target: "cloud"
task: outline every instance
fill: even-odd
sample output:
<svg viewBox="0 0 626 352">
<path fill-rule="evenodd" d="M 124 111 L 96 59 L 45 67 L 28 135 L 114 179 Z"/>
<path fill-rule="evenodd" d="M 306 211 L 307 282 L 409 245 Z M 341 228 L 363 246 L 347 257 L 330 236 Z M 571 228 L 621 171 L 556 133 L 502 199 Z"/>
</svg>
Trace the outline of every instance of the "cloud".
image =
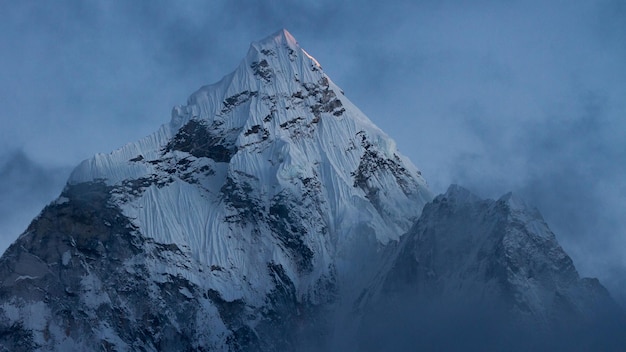
<svg viewBox="0 0 626 352">
<path fill-rule="evenodd" d="M 560 6 L 558 2 L 550 2 L 531 7 L 515 2 L 499 5 L 482 2 L 467 11 L 459 6 L 442 6 L 418 15 L 414 22 L 424 21 L 419 25 L 400 21 L 387 34 L 389 38 L 403 38 L 407 41 L 390 41 L 380 44 L 386 48 L 358 62 L 363 65 L 355 68 L 354 79 L 366 89 L 371 89 L 371 78 L 381 88 L 359 104 L 385 131 L 398 140 L 399 145 L 421 169 L 433 188 L 441 192 L 449 183 L 459 183 L 484 196 L 496 197 L 510 190 L 518 193 L 540 209 L 583 275 L 598 276 L 623 300 L 625 269 L 623 249 L 626 244 L 626 223 L 623 216 L 626 205 L 624 173 L 626 143 L 624 139 L 626 106 L 622 97 L 626 95 L 624 62 L 626 55 L 623 44 L 611 38 L 626 34 L 624 30 L 625 11 L 615 2 L 598 1 Z M 378 68 L 374 76 L 361 73 Z M 395 66 L 400 69 L 379 69 Z"/>
<path fill-rule="evenodd" d="M 26 228 L 28 224 L 41 210 L 47 204 L 59 195 L 69 174 L 69 169 L 60 167 L 46 167 L 38 164 L 29 159 L 23 152 L 18 150 L 0 156 L 0 206 L 0 253 L 4 251 Z"/>
<path fill-rule="evenodd" d="M 550 107 L 526 120 L 505 119 L 493 123 L 468 109 L 463 112 L 462 128 L 475 136 L 477 144 L 467 151 L 456 153 L 449 177 L 455 182 L 466 185 L 482 195 L 496 197 L 505 189 L 513 190 L 538 207 L 583 275 L 600 277 L 621 301 L 625 304 L 626 275 L 623 249 L 626 244 L 626 222 L 623 215 L 626 204 L 626 181 L 621 177 L 626 171 L 626 164 L 618 161 L 626 159 L 626 144 L 618 131 L 626 131 L 626 123 L 623 119 L 625 109 L 623 103 L 614 96 L 616 90 L 593 89 L 587 84 L 570 87 L 568 95 L 556 94 L 546 97 L 542 104 Z M 612 72 L 602 72 L 608 76 Z"/>
<path fill-rule="evenodd" d="M 624 162 L 626 119 L 626 69 L 626 6 L 619 0 L 573 1 L 419 1 L 397 0 L 385 2 L 329 1 L 188 1 L 183 4 L 164 1 L 140 2 L 93 1 L 82 4 L 66 0 L 49 3 L 36 2 L 0 3 L 3 20 L 0 24 L 0 93 L 3 103 L 0 134 L 4 150 L 22 149 L 37 165 L 73 165 L 98 152 L 106 152 L 151 133 L 168 120 L 171 107 L 185 102 L 188 95 L 200 86 L 215 82 L 235 68 L 250 43 L 283 27 L 289 29 L 357 106 L 399 143 L 400 150 L 418 165 L 434 190 L 441 192 L 452 182 L 464 185 L 483 196 L 496 197 L 511 190 L 522 195 L 529 203 L 537 205 L 583 274 L 597 276 L 626 295 L 626 264 L 622 248 L 626 248 Z"/>
<path fill-rule="evenodd" d="M 622 323 L 609 313 L 604 316 L 598 316 L 593 321 L 585 322 L 573 321 L 544 330 L 536 326 L 524 325 L 510 315 L 500 302 L 464 302 L 429 300 L 426 304 L 417 302 L 415 292 L 379 304 L 373 311 L 366 315 L 359 333 L 354 344 L 358 347 L 347 350 L 364 351 L 412 351 L 416 350 L 435 351 L 548 351 L 600 350 L 605 351 L 619 350 L 625 343 L 622 332 Z"/>
</svg>

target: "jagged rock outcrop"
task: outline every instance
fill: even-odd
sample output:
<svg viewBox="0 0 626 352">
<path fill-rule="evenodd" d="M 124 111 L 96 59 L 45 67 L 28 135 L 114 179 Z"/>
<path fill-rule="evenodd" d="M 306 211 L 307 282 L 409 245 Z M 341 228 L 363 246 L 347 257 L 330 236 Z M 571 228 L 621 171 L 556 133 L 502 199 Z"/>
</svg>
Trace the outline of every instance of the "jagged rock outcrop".
<svg viewBox="0 0 626 352">
<path fill-rule="evenodd" d="M 555 236 L 536 209 L 527 206 L 523 201 L 509 193 L 497 200 L 481 199 L 460 186 L 455 185 L 426 205 L 421 217 L 397 245 L 388 247 L 388 260 L 381 271 L 377 287 L 368 291 L 371 300 L 364 310 L 369 316 L 364 324 L 367 337 L 383 344 L 384 348 L 370 350 L 387 350 L 391 329 L 380 329 L 379 321 L 393 317 L 414 328 L 413 334 L 405 330 L 405 336 L 414 336 L 414 340 L 403 343 L 431 350 L 521 350 L 593 350 L 614 351 L 626 346 L 621 330 L 626 322 L 623 312 L 598 280 L 580 277 L 571 259 L 558 244 Z"/>
</svg>

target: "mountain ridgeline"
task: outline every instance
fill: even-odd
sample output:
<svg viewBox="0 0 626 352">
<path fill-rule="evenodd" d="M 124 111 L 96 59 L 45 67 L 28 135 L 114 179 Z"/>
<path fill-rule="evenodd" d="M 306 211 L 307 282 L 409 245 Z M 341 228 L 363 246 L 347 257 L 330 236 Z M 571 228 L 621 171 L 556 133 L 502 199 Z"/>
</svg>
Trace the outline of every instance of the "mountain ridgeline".
<svg viewBox="0 0 626 352">
<path fill-rule="evenodd" d="M 538 212 L 509 194 L 496 201 L 480 199 L 458 186 L 451 186 L 447 193 L 434 197 L 418 169 L 396 149 L 395 143 L 347 99 L 314 59 L 284 29 L 254 44 L 236 70 L 215 84 L 202 87 L 184 105 L 173 108 L 171 121 L 149 136 L 107 154 L 99 154 L 81 163 L 73 172 L 59 198 L 47 206 L 0 258 L 0 351 L 282 351 L 497 350 L 622 350 L 626 345 L 618 329 L 626 322 L 621 309 L 596 279 L 582 279 Z"/>
</svg>

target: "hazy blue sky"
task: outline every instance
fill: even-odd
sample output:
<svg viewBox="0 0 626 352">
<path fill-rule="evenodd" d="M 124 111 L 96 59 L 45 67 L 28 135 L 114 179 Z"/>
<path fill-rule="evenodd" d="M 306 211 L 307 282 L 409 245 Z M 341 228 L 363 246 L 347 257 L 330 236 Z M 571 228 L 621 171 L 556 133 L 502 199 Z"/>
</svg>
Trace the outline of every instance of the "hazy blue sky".
<svg viewBox="0 0 626 352">
<path fill-rule="evenodd" d="M 45 203 L 57 196 L 72 166 L 98 152 L 107 152 L 150 133 L 169 120 L 171 108 L 186 101 L 187 96 L 202 85 L 214 82 L 234 69 L 246 53 L 249 43 L 286 27 L 358 107 L 398 142 L 401 152 L 409 156 L 422 171 L 435 192 L 444 192 L 449 183 L 460 183 L 484 197 L 495 197 L 512 190 L 540 209 L 583 275 L 599 276 L 617 295 L 626 295 L 626 0 L 515 1 L 339 1 L 335 0 L 297 1 L 27 1 L 0 1 L 0 171 L 0 249 L 7 247 Z"/>
</svg>

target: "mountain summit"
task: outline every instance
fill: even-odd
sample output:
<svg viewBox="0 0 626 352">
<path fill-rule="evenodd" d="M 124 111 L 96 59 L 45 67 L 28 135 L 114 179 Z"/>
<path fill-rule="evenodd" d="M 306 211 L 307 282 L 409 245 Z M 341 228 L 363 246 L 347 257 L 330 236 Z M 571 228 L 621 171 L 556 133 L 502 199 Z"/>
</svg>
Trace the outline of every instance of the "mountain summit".
<svg viewBox="0 0 626 352">
<path fill-rule="evenodd" d="M 351 103 L 323 71 L 318 62 L 299 47 L 293 36 L 284 30 L 253 44 L 238 68 L 217 83 L 198 89 L 184 106 L 174 107 L 171 120 L 152 135 L 107 154 L 99 154 L 77 166 L 58 200 L 46 208 L 4 256 L 5 322 L 12 334 L 30 336 L 30 346 L 58 346 L 78 350 L 103 344 L 118 350 L 135 349 L 158 350 L 177 342 L 191 349 L 210 346 L 209 350 L 256 348 L 289 350 L 297 339 L 291 327 L 296 319 L 302 326 L 312 322 L 320 307 L 334 301 L 337 295 L 355 295 L 368 284 L 375 268 L 362 251 L 375 254 L 379 247 L 398 238 L 408 230 L 432 196 L 416 167 L 396 150 L 396 144 Z M 32 286 L 46 286 L 44 291 L 33 291 Z M 28 319 L 32 313 L 38 316 L 36 323 Z M 348 280 L 357 271 L 361 279 Z"/>
<path fill-rule="evenodd" d="M 253 44 L 237 69 L 215 84 L 202 87 L 189 97 L 187 104 L 173 108 L 171 121 L 149 136 L 108 154 L 99 154 L 78 165 L 59 198 L 44 209 L 0 260 L 0 345 L 8 350 L 119 351 L 141 350 L 282 351 L 319 349 L 353 348 L 352 342 L 371 327 L 371 317 L 398 292 L 419 291 L 406 302 L 428 297 L 421 292 L 457 291 L 447 283 L 463 272 L 463 285 L 501 297 L 501 288 L 518 292 L 524 288 L 516 281 L 499 287 L 489 275 L 464 275 L 477 258 L 466 255 L 485 242 L 478 253 L 487 263 L 504 261 L 499 245 L 501 225 L 484 228 L 475 221 L 493 216 L 490 224 L 506 224 L 506 212 L 464 211 L 467 203 L 483 204 L 460 188 L 450 189 L 445 199 L 434 198 L 417 168 L 396 150 L 395 143 L 363 114 L 326 75 L 318 62 L 303 50 L 288 32 L 284 30 Z M 516 270 L 536 269 L 532 264 L 555 252 L 567 270 L 547 270 L 547 278 L 534 284 L 542 294 L 531 305 L 529 322 L 553 311 L 541 308 L 555 288 L 581 286 L 570 260 L 550 235 L 544 242 L 515 247 Z M 594 282 L 566 296 L 566 302 L 597 311 L 588 301 L 595 299 L 611 300 L 601 286 Z M 512 217 L 509 221 L 534 224 L 532 217 Z M 456 237 L 464 227 L 475 230 L 470 236 Z M 507 232 L 506 243 L 522 238 Z M 514 269 L 495 265 L 496 272 Z M 453 216 L 459 212 L 470 214 L 463 218 Z M 573 317 L 585 312 L 573 308 Z"/>
</svg>

